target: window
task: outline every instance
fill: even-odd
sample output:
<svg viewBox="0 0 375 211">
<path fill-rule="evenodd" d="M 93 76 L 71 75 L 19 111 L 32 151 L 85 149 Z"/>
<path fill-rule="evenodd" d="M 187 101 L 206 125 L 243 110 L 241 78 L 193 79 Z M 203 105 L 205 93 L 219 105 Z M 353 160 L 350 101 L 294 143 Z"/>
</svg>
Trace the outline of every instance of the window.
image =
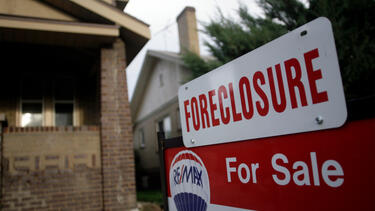
<svg viewBox="0 0 375 211">
<path fill-rule="evenodd" d="M 69 126 L 73 125 L 73 121 L 74 101 L 74 91 L 73 80 L 71 79 L 60 79 L 55 82 L 54 95 L 54 100 L 55 122 L 55 126 Z"/>
<path fill-rule="evenodd" d="M 180 114 L 180 110 L 178 107 L 176 113 L 177 128 L 178 131 L 181 131 L 181 127 Z"/>
<path fill-rule="evenodd" d="M 37 103 L 39 102 L 34 103 L 30 102 L 23 102 L 22 105 L 22 116 L 21 125 L 22 127 L 37 126 L 42 126 L 43 122 L 42 109 L 42 103 Z"/>
<path fill-rule="evenodd" d="M 163 87 L 164 83 L 163 78 L 163 76 L 162 72 L 159 76 L 159 83 L 160 87 Z"/>
<path fill-rule="evenodd" d="M 144 132 L 143 129 L 140 129 L 138 133 L 139 140 L 140 146 L 140 148 L 144 148 L 145 146 Z"/>
<path fill-rule="evenodd" d="M 165 136 L 165 138 L 170 138 L 171 136 L 172 131 L 171 118 L 172 117 L 168 116 L 164 118 L 157 123 L 157 131 L 162 132 L 164 132 Z"/>
<path fill-rule="evenodd" d="M 159 132 L 164 132 L 165 138 L 171 138 L 172 132 L 171 117 L 169 116 L 166 117 L 156 123 L 156 131 Z M 156 141 L 156 153 L 159 149 L 158 144 Z M 155 140 L 157 141 L 158 139 Z"/>
<path fill-rule="evenodd" d="M 39 126 L 43 126 L 43 89 L 44 89 L 42 80 L 33 78 L 24 79 L 21 84 L 21 127 Z"/>
<path fill-rule="evenodd" d="M 20 126 L 24 127 L 43 126 L 70 126 L 74 125 L 74 113 L 75 103 L 74 95 L 75 87 L 73 78 L 60 78 L 56 80 L 44 80 L 34 76 L 30 76 L 22 79 L 20 93 Z"/>
<path fill-rule="evenodd" d="M 73 103 L 55 103 L 55 126 L 62 126 L 73 125 Z"/>
</svg>

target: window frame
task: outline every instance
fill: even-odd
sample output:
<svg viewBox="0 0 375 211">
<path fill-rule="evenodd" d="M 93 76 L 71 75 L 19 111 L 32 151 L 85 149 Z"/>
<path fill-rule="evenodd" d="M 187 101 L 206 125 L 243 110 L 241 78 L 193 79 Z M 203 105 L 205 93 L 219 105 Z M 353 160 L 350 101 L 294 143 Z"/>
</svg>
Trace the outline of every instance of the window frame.
<svg viewBox="0 0 375 211">
<path fill-rule="evenodd" d="M 75 104 L 74 100 L 66 101 L 68 100 L 53 100 L 53 116 L 52 114 L 53 118 L 53 125 L 56 126 L 57 126 L 56 121 L 56 104 L 71 104 L 72 106 L 72 125 L 63 125 L 66 126 L 74 126 L 75 124 L 75 114 L 74 116 L 75 110 Z"/>
<path fill-rule="evenodd" d="M 42 107 L 41 109 L 42 121 L 40 127 L 45 125 L 44 114 L 45 114 L 44 109 L 45 105 L 44 104 L 44 98 L 43 96 L 42 100 L 23 100 L 21 95 L 20 100 L 20 126 L 23 127 L 34 127 L 32 126 L 23 126 L 23 104 L 26 103 L 26 104 L 29 103 L 40 103 Z"/>
<path fill-rule="evenodd" d="M 74 78 L 70 77 L 58 77 L 60 78 L 56 78 L 53 80 L 52 89 L 53 87 L 52 100 L 52 116 L 53 122 L 52 120 L 53 126 L 56 126 L 56 104 L 72 104 L 73 109 L 72 114 L 72 124 L 71 126 L 75 126 L 77 125 L 76 122 L 77 121 L 75 113 L 76 113 L 76 82 Z M 72 100 L 57 100 L 56 97 L 56 85 L 58 80 L 62 80 L 63 79 L 68 79 L 72 80 L 73 92 Z M 70 126 L 71 125 L 64 125 L 66 126 Z"/>
<path fill-rule="evenodd" d="M 159 76 L 159 87 L 164 87 L 164 78 L 163 73 L 160 73 Z"/>
<path fill-rule="evenodd" d="M 166 138 L 170 138 L 170 136 L 169 135 L 171 135 L 173 131 L 172 116 L 169 114 L 163 116 L 162 117 L 157 119 L 156 122 L 156 132 L 162 132 L 160 131 L 164 132 Z M 170 131 L 166 131 L 164 130 L 165 126 L 164 122 L 168 117 L 169 119 L 170 127 Z M 159 124 L 161 121 L 163 128 L 160 128 L 160 124 Z M 167 135 L 166 133 L 168 132 L 171 134 Z"/>
<path fill-rule="evenodd" d="M 26 103 L 41 103 L 42 107 L 41 109 L 42 121 L 41 125 L 39 127 L 45 126 L 45 122 L 44 118 L 45 114 L 44 110 L 45 108 L 45 101 L 44 88 L 43 86 L 43 91 L 41 99 L 23 99 L 23 91 L 25 78 L 22 78 L 19 85 L 20 90 L 19 93 L 19 115 L 19 126 L 22 127 L 34 127 L 32 126 L 23 126 L 23 119 L 22 121 L 23 115 L 23 104 Z M 42 78 L 42 82 L 44 83 L 44 81 Z M 37 125 L 36 127 L 38 127 Z"/>
<path fill-rule="evenodd" d="M 145 137 L 144 136 L 144 132 L 143 128 L 140 128 L 138 131 L 139 146 L 142 150 L 143 149 L 146 147 Z"/>
<path fill-rule="evenodd" d="M 23 103 L 42 103 L 42 113 L 41 111 L 42 118 L 42 122 L 40 126 L 41 127 L 51 126 L 56 127 L 56 110 L 55 108 L 56 104 L 72 104 L 73 109 L 72 116 L 72 125 L 68 126 L 80 126 L 79 119 L 79 110 L 77 102 L 76 93 L 76 78 L 72 77 L 52 77 L 51 79 L 52 83 L 48 83 L 46 86 L 46 78 L 40 76 L 36 77 L 34 78 L 40 79 L 43 84 L 41 99 L 24 99 L 23 94 L 24 81 L 26 80 L 26 77 L 22 77 L 19 81 L 18 85 L 19 91 L 19 95 L 17 100 L 16 119 L 16 125 L 19 127 L 28 127 L 23 125 L 22 117 L 23 115 Z M 58 80 L 62 80 L 64 79 L 69 79 L 72 81 L 73 91 L 73 96 L 72 100 L 56 100 L 55 88 Z M 46 89 L 51 88 L 52 92 L 50 95 L 46 93 Z M 38 125 L 34 127 L 39 127 Z"/>
</svg>

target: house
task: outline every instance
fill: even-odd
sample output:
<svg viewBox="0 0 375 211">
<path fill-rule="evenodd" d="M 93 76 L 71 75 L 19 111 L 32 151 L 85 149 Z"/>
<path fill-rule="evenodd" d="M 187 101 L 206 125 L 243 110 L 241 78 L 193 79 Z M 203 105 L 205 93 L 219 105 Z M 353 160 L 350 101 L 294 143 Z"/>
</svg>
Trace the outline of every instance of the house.
<svg viewBox="0 0 375 211">
<path fill-rule="evenodd" d="M 1 60 L 0 79 L 0 132 L 1 148 L 0 152 L 1 164 L 1 210 L 129 210 L 136 207 L 134 159 L 130 107 L 128 100 L 125 68 L 150 38 L 149 25 L 123 12 L 128 0 L 0 0 L 0 56 Z"/>
<path fill-rule="evenodd" d="M 139 169 L 137 177 L 140 177 L 141 181 L 138 181 L 143 187 L 152 186 L 160 184 L 158 150 L 157 135 L 157 131 L 164 131 L 166 138 L 181 136 L 181 129 L 177 93 L 180 86 L 192 79 L 192 72 L 185 67 L 181 58 L 181 53 L 162 51 L 149 50 L 146 54 L 135 89 L 133 97 L 130 104 L 133 123 L 134 147 L 139 158 Z M 199 44 L 195 12 L 194 7 L 186 7 L 177 18 L 180 44 L 180 51 L 189 50 L 199 54 Z"/>
</svg>

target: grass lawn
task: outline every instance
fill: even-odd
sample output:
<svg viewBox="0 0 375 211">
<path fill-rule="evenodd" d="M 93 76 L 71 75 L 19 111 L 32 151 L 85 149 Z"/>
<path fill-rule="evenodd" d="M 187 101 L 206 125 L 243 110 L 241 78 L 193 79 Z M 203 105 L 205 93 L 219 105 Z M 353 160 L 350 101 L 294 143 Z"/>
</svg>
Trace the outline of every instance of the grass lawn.
<svg viewBox="0 0 375 211">
<path fill-rule="evenodd" d="M 161 190 L 144 190 L 140 191 L 137 191 L 137 201 L 147 202 L 156 203 L 160 205 L 164 204 L 163 203 L 162 194 Z"/>
</svg>

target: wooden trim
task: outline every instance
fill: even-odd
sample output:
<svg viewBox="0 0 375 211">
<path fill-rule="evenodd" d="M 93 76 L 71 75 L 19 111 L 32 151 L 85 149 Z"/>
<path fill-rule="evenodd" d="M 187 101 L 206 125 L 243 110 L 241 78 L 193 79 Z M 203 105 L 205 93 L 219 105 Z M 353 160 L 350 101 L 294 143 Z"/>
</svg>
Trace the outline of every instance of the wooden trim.
<svg viewBox="0 0 375 211">
<path fill-rule="evenodd" d="M 38 0 L 0 0 L 0 13 L 3 14 L 18 16 L 29 17 L 58 20 L 65 21 L 75 21 L 73 22 L 79 21 L 78 19 L 69 14 L 49 5 L 42 1 Z"/>
<path fill-rule="evenodd" d="M 15 17 L 0 15 L 0 27 L 5 28 L 19 29 L 34 30 L 46 31 L 68 33 L 94 35 L 104 36 L 117 37 L 120 35 L 118 26 L 102 24 L 94 24 L 88 23 L 70 22 L 62 21 L 44 20 L 32 18 L 25 18 Z"/>
<path fill-rule="evenodd" d="M 145 38 L 150 39 L 151 37 L 149 28 L 148 24 L 146 24 L 139 20 L 119 10 L 115 7 L 109 6 L 105 3 L 97 0 L 90 0 L 92 1 L 84 0 L 69 0 L 72 2 L 93 12 L 105 18 L 118 24 L 128 30 L 132 31 L 137 34 L 142 36 Z"/>
</svg>

